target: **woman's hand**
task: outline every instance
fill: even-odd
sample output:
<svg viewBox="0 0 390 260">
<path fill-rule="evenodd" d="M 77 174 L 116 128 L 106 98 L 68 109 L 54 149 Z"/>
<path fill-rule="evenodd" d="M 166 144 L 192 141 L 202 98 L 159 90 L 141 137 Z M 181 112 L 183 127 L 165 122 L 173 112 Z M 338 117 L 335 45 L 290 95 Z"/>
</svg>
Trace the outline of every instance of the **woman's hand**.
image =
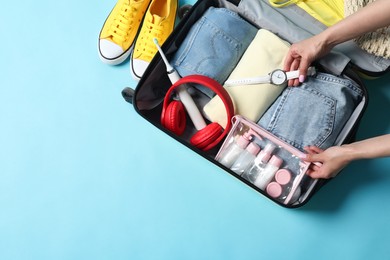
<svg viewBox="0 0 390 260">
<path fill-rule="evenodd" d="M 289 79 L 288 86 L 297 86 L 305 80 L 307 73 L 307 71 L 312 62 L 323 56 L 329 52 L 333 47 L 333 45 L 327 44 L 325 40 L 322 37 L 322 35 L 317 35 L 297 43 L 293 44 L 290 48 L 285 58 L 284 66 L 284 70 L 287 71 L 299 70 L 299 78 L 290 80 Z"/>
<path fill-rule="evenodd" d="M 312 166 L 307 172 L 308 175 L 313 178 L 318 178 L 327 179 L 335 177 L 346 165 L 350 163 L 351 159 L 348 158 L 348 152 L 345 147 L 341 146 L 337 146 L 331 147 L 325 150 L 323 150 L 315 146 L 308 146 L 304 148 L 307 153 L 305 158 L 302 159 L 308 162 L 318 162 L 322 163 L 322 166 L 318 166 L 314 164 Z"/>
<path fill-rule="evenodd" d="M 284 68 L 285 71 L 298 70 L 299 68 L 300 74 L 299 79 L 289 80 L 288 85 L 291 86 L 297 86 L 299 83 L 304 81 L 307 74 L 307 70 L 311 63 L 317 59 L 322 57 L 329 52 L 332 48 L 338 44 L 352 39 L 365 33 L 390 25 L 390 0 L 377 0 L 369 4 L 355 13 L 349 16 L 318 34 L 312 37 L 292 45 L 285 59 Z"/>
</svg>

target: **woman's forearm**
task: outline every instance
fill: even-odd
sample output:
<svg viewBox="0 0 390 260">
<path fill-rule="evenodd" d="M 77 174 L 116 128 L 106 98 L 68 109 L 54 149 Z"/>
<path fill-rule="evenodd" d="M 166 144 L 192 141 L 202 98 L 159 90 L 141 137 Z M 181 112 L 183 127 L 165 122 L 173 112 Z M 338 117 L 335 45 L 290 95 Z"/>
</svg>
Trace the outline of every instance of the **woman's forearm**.
<svg viewBox="0 0 390 260">
<path fill-rule="evenodd" d="M 345 145 L 342 146 L 347 157 L 348 156 L 349 161 L 361 159 L 368 159 L 382 157 L 390 156 L 390 134 L 380 136 L 360 141 Z"/>
<path fill-rule="evenodd" d="M 340 146 L 334 146 L 324 150 L 314 146 L 309 146 L 305 147 L 307 154 L 302 157 L 305 161 L 312 162 L 318 162 L 323 163 L 321 167 L 314 165 L 308 170 L 307 174 L 313 178 L 323 178 L 327 179 L 336 176 L 340 171 L 343 168 L 351 162 L 355 160 L 376 158 L 390 156 L 390 134 L 380 136 L 349 144 Z"/>
<path fill-rule="evenodd" d="M 377 29 L 390 25 L 390 0 L 377 0 L 361 9 L 355 13 L 347 17 L 336 24 L 330 27 L 324 31 L 319 35 L 327 45 L 333 47 L 338 44 L 352 39 L 369 32 L 375 31 Z"/>
</svg>

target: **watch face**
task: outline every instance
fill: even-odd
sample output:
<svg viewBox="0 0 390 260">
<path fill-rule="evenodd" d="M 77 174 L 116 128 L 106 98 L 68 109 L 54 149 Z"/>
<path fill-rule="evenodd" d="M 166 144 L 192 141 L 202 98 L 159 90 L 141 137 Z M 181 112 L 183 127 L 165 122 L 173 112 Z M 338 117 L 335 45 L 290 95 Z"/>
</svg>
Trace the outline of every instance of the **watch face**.
<svg viewBox="0 0 390 260">
<path fill-rule="evenodd" d="M 287 76 L 285 72 L 283 70 L 277 69 L 278 70 L 274 70 L 271 74 L 271 83 L 278 85 L 280 85 L 286 82 L 287 80 Z"/>
</svg>

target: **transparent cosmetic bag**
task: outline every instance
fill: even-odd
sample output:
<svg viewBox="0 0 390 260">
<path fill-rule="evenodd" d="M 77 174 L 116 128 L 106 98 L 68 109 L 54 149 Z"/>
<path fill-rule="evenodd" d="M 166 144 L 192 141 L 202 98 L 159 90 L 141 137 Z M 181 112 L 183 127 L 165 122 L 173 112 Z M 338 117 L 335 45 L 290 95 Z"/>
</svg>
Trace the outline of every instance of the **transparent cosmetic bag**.
<svg viewBox="0 0 390 260">
<path fill-rule="evenodd" d="M 278 138 L 258 125 L 240 116 L 235 116 L 233 119 L 233 125 L 229 134 L 226 138 L 215 158 L 220 163 L 227 167 L 244 182 L 275 201 L 287 206 L 298 204 L 306 200 L 307 197 L 316 184 L 317 180 L 311 178 L 306 174 L 311 164 L 301 159 L 304 154 L 299 150 Z"/>
</svg>

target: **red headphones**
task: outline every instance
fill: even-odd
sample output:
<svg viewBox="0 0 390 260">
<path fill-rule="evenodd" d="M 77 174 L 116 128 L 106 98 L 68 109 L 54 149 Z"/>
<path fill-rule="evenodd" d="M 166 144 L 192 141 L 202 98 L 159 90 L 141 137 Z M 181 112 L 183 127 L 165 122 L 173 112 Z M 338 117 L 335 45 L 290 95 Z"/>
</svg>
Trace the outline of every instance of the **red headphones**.
<svg viewBox="0 0 390 260">
<path fill-rule="evenodd" d="M 175 89 L 183 84 L 199 84 L 210 89 L 220 97 L 225 107 L 227 115 L 227 124 L 224 130 L 222 126 L 215 122 L 208 125 L 199 131 L 191 137 L 190 142 L 191 144 L 200 149 L 205 151 L 210 149 L 217 145 L 227 134 L 231 127 L 231 119 L 234 115 L 234 108 L 233 103 L 228 93 L 218 82 L 211 78 L 201 75 L 190 75 L 179 79 L 169 88 L 164 98 L 161 119 L 161 125 L 176 134 L 179 135 L 183 134 L 186 124 L 185 108 L 181 101 L 170 101 L 171 94 Z"/>
</svg>

